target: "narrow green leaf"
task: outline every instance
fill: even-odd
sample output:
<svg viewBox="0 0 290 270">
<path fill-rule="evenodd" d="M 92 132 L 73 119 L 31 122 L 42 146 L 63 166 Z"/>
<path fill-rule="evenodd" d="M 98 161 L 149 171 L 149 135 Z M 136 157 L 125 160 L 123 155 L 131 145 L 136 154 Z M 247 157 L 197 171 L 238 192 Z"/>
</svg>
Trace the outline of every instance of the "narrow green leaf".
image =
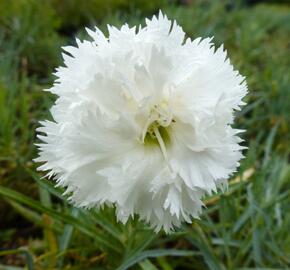
<svg viewBox="0 0 290 270">
<path fill-rule="evenodd" d="M 233 231 L 234 233 L 238 232 L 247 221 L 250 218 L 252 209 L 251 208 L 247 208 L 244 212 L 239 218 L 236 222 L 233 227 Z"/>
<path fill-rule="evenodd" d="M 125 270 L 139 262 L 145 259 L 150 258 L 155 258 L 163 256 L 174 256 L 178 257 L 185 256 L 192 256 L 196 255 L 196 252 L 184 250 L 177 250 L 171 249 L 166 250 L 164 249 L 160 249 L 158 250 L 154 250 L 144 251 L 140 253 L 136 254 L 125 261 L 121 266 L 116 269 L 119 270 Z"/>
<path fill-rule="evenodd" d="M 46 188 L 39 186 L 39 194 L 40 200 L 43 205 L 48 207 L 50 208 L 52 207 L 51 198 L 50 194 Z"/>
<path fill-rule="evenodd" d="M 0 270 L 23 270 L 23 268 L 17 267 L 6 265 L 4 265 L 0 264 Z"/>
<path fill-rule="evenodd" d="M 270 158 L 270 155 L 272 147 L 279 124 L 279 122 L 276 123 L 276 124 L 271 130 L 266 142 L 264 153 L 263 163 L 262 167 L 265 167 L 268 162 Z"/>
<path fill-rule="evenodd" d="M 28 270 L 34 270 L 34 265 L 33 258 L 31 254 L 27 249 L 23 248 L 17 248 L 19 249 L 9 250 L 0 251 L 0 256 L 3 256 L 13 254 L 19 254 L 17 253 L 23 254 L 26 260 L 26 263 Z"/>
<path fill-rule="evenodd" d="M 173 270 L 172 266 L 167 262 L 166 257 L 158 257 L 157 260 L 159 264 L 162 269 L 163 270 Z"/>
<path fill-rule="evenodd" d="M 143 270 L 158 270 L 158 268 L 153 265 L 149 260 L 145 260 L 139 263 L 139 264 L 142 269 Z"/>
<path fill-rule="evenodd" d="M 64 231 L 60 238 L 59 243 L 59 251 L 64 251 L 68 248 L 69 244 L 73 231 L 73 226 L 69 224 L 67 224 L 64 229 Z M 77 218 L 78 216 L 78 209 L 72 207 L 70 216 Z"/>
<path fill-rule="evenodd" d="M 41 215 L 40 215 L 36 212 L 29 209 L 14 201 L 9 199 L 6 199 L 7 202 L 22 216 L 29 221 L 39 226 L 43 226 L 42 217 Z"/>
<path fill-rule="evenodd" d="M 146 235 L 145 236 L 142 241 L 139 241 L 138 245 L 133 248 L 129 253 L 129 258 L 131 254 L 136 254 L 142 251 L 148 247 L 153 240 L 157 238 L 156 234 L 149 233 L 151 234 L 149 235 L 150 236 Z"/>
<path fill-rule="evenodd" d="M 63 233 L 60 238 L 59 241 L 59 252 L 62 253 L 66 251 L 68 249 L 69 245 L 73 232 L 73 226 L 69 224 L 66 224 Z M 72 208 L 71 211 L 71 216 L 75 217 L 76 219 L 78 216 L 78 209 L 74 208 Z M 60 269 L 61 268 L 63 264 L 63 256 L 61 256 L 58 261 L 58 265 Z"/>
<path fill-rule="evenodd" d="M 107 247 L 108 247 L 117 252 L 121 251 L 107 239 L 99 232 L 94 228 L 87 226 L 81 222 L 77 219 L 66 214 L 57 212 L 53 209 L 46 207 L 42 205 L 38 202 L 20 193 L 5 187 L 0 186 L 0 194 L 11 199 L 24 204 L 31 207 L 36 210 L 46 214 L 63 222 L 72 225 L 80 231 L 96 240 L 99 243 Z"/>
<path fill-rule="evenodd" d="M 25 169 L 32 178 L 37 182 L 39 186 L 48 191 L 53 195 L 61 200 L 64 200 L 65 198 L 60 191 L 60 189 L 55 187 L 53 183 L 51 181 L 44 179 L 40 179 L 40 177 L 38 174 L 31 170 L 27 168 L 25 168 Z"/>
<path fill-rule="evenodd" d="M 100 226 L 110 234 L 117 240 L 120 242 L 121 242 L 120 235 L 121 237 L 121 231 L 110 222 L 102 213 L 98 212 L 94 212 L 92 216 L 91 214 L 91 218 Z"/>
<path fill-rule="evenodd" d="M 237 270 L 286 270 L 283 268 L 264 268 L 256 267 L 258 268 L 254 267 L 256 268 L 237 268 Z"/>
<path fill-rule="evenodd" d="M 248 196 L 249 206 L 251 210 L 251 219 L 253 231 L 252 241 L 253 251 L 254 260 L 256 263 L 256 264 L 260 265 L 261 263 L 262 258 L 261 257 L 261 245 L 260 241 L 258 223 L 259 223 L 260 215 L 258 211 L 256 211 L 256 207 L 258 210 L 259 208 L 254 198 L 254 195 L 252 191 L 252 184 L 250 184 L 247 188 L 247 192 Z"/>
<path fill-rule="evenodd" d="M 215 255 L 215 253 L 208 242 L 207 238 L 203 231 L 198 224 L 194 224 L 194 231 L 187 238 L 193 245 L 197 247 L 203 257 L 205 262 L 211 270 L 218 270 L 225 269 L 224 265 L 219 261 Z"/>
</svg>

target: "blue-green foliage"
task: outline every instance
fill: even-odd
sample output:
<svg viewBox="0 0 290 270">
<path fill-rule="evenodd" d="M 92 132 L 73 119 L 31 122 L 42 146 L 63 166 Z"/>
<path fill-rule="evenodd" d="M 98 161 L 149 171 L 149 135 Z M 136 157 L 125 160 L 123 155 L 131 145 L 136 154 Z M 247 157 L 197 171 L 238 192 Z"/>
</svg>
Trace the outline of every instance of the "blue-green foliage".
<svg viewBox="0 0 290 270">
<path fill-rule="evenodd" d="M 283 0 L 279 5 L 271 3 L 253 5 L 253 1 L 182 1 L 76 0 L 0 0 L 0 269 L 35 269 L 153 269 L 171 270 L 176 269 L 288 269 L 290 265 L 290 195 L 289 136 L 290 100 L 290 60 L 289 49 L 290 23 L 290 7 Z M 237 177 L 224 195 L 218 194 L 204 200 L 207 206 L 200 220 L 194 220 L 192 225 L 187 225 L 171 235 L 155 234 L 147 227 L 135 219 L 125 226 L 116 222 L 113 209 L 84 210 L 72 208 L 61 195 L 63 190 L 55 188 L 52 182 L 39 179 L 43 176 L 37 173 L 31 159 L 36 158 L 35 135 L 37 121 L 49 117 L 48 109 L 55 98 L 41 90 L 51 86 L 53 79 L 52 73 L 55 67 L 61 63 L 61 46 L 74 43 L 74 36 L 85 37 L 84 26 L 92 27 L 96 25 L 106 32 L 106 23 L 119 26 L 127 21 L 130 25 L 143 23 L 145 17 L 156 13 L 161 8 L 171 18 L 176 19 L 190 38 L 213 36 L 215 45 L 223 43 L 234 65 L 246 77 L 250 91 L 246 99 L 248 105 L 238 112 L 236 126 L 247 130 L 244 136 L 245 143 L 248 147 Z"/>
</svg>

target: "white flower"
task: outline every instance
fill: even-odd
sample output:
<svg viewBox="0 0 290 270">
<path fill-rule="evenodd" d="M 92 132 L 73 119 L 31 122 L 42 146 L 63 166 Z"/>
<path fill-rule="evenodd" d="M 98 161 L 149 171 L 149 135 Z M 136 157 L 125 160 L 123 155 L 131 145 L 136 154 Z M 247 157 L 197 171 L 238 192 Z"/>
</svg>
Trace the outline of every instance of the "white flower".
<svg viewBox="0 0 290 270">
<path fill-rule="evenodd" d="M 65 187 L 71 201 L 78 207 L 98 207 L 105 204 L 115 206 L 117 219 L 124 223 L 135 213 L 158 231 L 162 228 L 167 232 L 180 225 L 182 221 L 191 222 L 191 218 L 197 218 L 202 210 L 202 197 L 226 185 L 226 180 L 236 169 L 242 156 L 240 151 L 243 147 L 238 144 L 241 140 L 237 136 L 238 130 L 232 128 L 234 110 L 238 110 L 247 91 L 247 87 L 243 77 L 231 65 L 222 46 L 215 50 L 209 38 L 186 39 L 182 28 L 169 20 L 160 11 L 159 16 L 146 21 L 146 26 L 137 31 L 136 27 L 130 28 L 126 24 L 119 30 L 108 25 L 109 35 L 107 39 L 99 29 L 87 30 L 93 41 L 77 42 L 78 47 L 64 47 L 66 52 L 63 56 L 66 67 L 58 68 L 56 74 L 58 78 L 50 91 L 58 96 L 55 105 L 50 109 L 54 121 L 44 121 L 38 131 L 45 134 L 37 136 L 44 142 L 39 144 L 40 156 L 35 160 L 45 163 L 38 169 L 48 171 L 48 177 L 54 176 L 59 186 Z"/>
</svg>

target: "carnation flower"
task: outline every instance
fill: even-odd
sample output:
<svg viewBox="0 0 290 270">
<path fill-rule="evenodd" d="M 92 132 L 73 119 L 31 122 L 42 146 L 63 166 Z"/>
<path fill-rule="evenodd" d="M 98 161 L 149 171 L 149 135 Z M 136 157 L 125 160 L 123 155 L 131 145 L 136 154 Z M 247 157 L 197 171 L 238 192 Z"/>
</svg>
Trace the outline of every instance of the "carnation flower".
<svg viewBox="0 0 290 270">
<path fill-rule="evenodd" d="M 47 177 L 54 177 L 58 186 L 65 187 L 70 200 L 75 206 L 87 208 L 109 205 L 115 207 L 117 219 L 124 223 L 136 214 L 158 231 L 163 228 L 167 233 L 180 225 L 182 221 L 191 222 L 192 218 L 198 218 L 202 210 L 202 198 L 226 186 L 228 177 L 235 172 L 242 157 L 240 144 L 241 140 L 237 135 L 240 131 L 231 127 L 234 119 L 233 110 L 239 110 L 247 90 L 246 82 L 239 72 L 234 70 L 222 46 L 215 50 L 210 38 L 185 39 L 185 34 L 181 27 L 160 12 L 158 16 L 146 21 L 146 27 L 130 27 L 126 24 L 119 29 L 108 25 L 109 36 L 107 37 L 96 27 L 94 31 L 86 30 L 93 40 L 77 41 L 77 47 L 65 47 L 63 56 L 65 67 L 59 67 L 55 74 L 57 78 L 53 86 L 49 91 L 57 95 L 57 100 L 50 110 L 54 121 L 43 121 L 38 129 L 42 143 L 38 144 L 40 152 L 36 161 L 45 163 L 38 169 L 48 172 Z"/>
</svg>

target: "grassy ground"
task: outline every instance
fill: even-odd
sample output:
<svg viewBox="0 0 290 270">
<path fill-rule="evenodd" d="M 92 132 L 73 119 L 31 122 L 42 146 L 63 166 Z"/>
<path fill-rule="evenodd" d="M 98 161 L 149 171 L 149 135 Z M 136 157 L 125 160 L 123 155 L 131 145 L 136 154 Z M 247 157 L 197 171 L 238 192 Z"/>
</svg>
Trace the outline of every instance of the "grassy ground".
<svg viewBox="0 0 290 270">
<path fill-rule="evenodd" d="M 196 1 L 188 6 L 169 4 L 165 1 L 131 1 L 119 0 L 104 1 L 52 0 L 48 1 L 16 0 L 0 0 L 0 269 L 10 270 L 29 269 L 119 269 L 171 270 L 176 269 L 290 269 L 290 168 L 289 163 L 290 67 L 290 7 L 286 2 L 249 5 L 232 1 Z M 186 225 L 172 235 L 155 234 L 141 223 L 133 220 L 126 226 L 116 223 L 113 211 L 109 209 L 99 211 L 87 211 L 71 208 L 61 196 L 61 190 L 55 189 L 50 181 L 40 180 L 41 175 L 35 172 L 36 165 L 30 161 L 36 156 L 35 141 L 35 128 L 38 120 L 48 118 L 48 109 L 55 98 L 40 90 L 50 86 L 53 80 L 51 73 L 56 66 L 61 63 L 60 46 L 74 43 L 73 36 L 86 37 L 82 27 L 96 25 L 105 30 L 106 23 L 120 25 L 126 21 L 130 24 L 141 23 L 144 16 L 150 16 L 160 8 L 171 18 L 177 19 L 190 37 L 215 36 L 214 42 L 218 45 L 224 43 L 234 64 L 247 79 L 250 91 L 247 99 L 248 105 L 237 116 L 236 126 L 248 130 L 244 136 L 248 149 L 238 174 L 232 179 L 227 193 L 206 199 L 207 208 L 200 220 L 194 220 L 192 225 Z"/>
</svg>

